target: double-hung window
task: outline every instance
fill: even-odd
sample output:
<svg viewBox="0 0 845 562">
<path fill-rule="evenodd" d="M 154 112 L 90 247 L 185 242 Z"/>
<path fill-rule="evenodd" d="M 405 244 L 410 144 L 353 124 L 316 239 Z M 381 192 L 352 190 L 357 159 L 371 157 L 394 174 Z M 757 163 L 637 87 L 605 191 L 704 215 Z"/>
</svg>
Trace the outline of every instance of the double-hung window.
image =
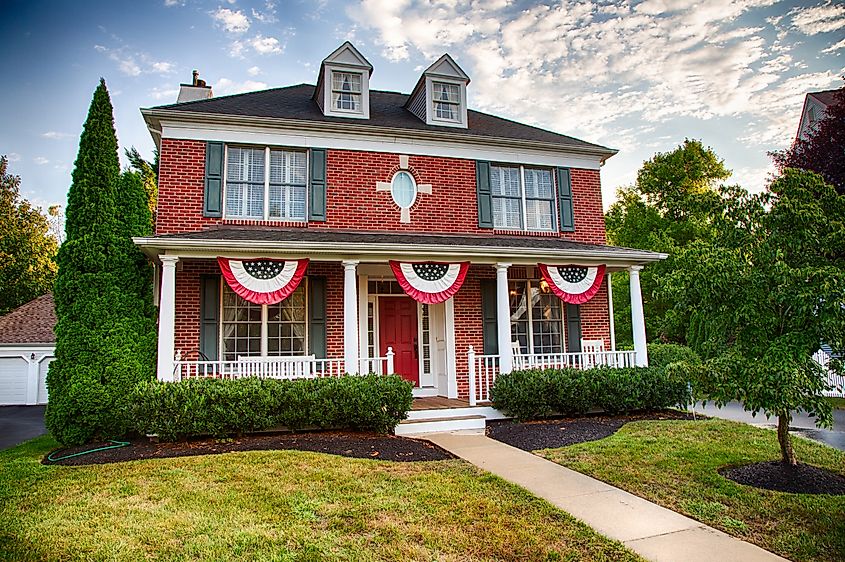
<svg viewBox="0 0 845 562">
<path fill-rule="evenodd" d="M 346 72 L 332 71 L 331 90 L 331 101 L 333 110 L 357 113 L 362 113 L 362 74 L 353 72 Z"/>
<path fill-rule="evenodd" d="M 564 352 L 563 312 L 560 300 L 539 282 L 533 281 L 509 281 L 509 287 L 512 336 L 514 341 L 519 344 L 519 354 L 559 354 Z"/>
<path fill-rule="evenodd" d="M 533 168 L 521 166 L 494 166 L 490 167 L 491 190 L 493 209 L 493 226 L 500 229 L 538 231 L 554 231 L 557 227 L 554 183 L 551 169 Z"/>
<path fill-rule="evenodd" d="M 263 220 L 304 221 L 306 217 L 307 160 L 305 152 L 264 148 L 241 147 L 227 146 L 225 200 L 225 218 Z"/>
<path fill-rule="evenodd" d="M 461 89 L 459 85 L 455 84 L 440 82 L 432 82 L 434 110 L 434 115 L 435 119 L 455 122 L 460 121 L 461 111 Z"/>
<path fill-rule="evenodd" d="M 306 283 L 304 282 L 286 299 L 274 305 L 258 305 L 250 303 L 234 293 L 224 281 L 223 286 L 221 336 L 223 361 L 237 361 L 239 357 L 254 356 L 288 356 L 305 355 L 307 348 L 306 295 Z"/>
</svg>

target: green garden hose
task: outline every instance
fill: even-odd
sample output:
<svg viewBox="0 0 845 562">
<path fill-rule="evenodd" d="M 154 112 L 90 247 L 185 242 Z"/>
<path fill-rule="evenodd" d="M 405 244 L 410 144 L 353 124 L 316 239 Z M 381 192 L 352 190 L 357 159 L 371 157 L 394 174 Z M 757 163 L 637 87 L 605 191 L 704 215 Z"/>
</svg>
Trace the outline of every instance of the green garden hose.
<svg viewBox="0 0 845 562">
<path fill-rule="evenodd" d="M 128 446 L 132 443 L 113 440 L 108 441 L 114 445 L 105 446 L 64 456 L 53 458 L 54 454 L 61 451 L 55 451 L 47 456 L 47 459 L 52 462 L 63 460 L 96 452 L 106 450 L 119 448 Z"/>
</svg>

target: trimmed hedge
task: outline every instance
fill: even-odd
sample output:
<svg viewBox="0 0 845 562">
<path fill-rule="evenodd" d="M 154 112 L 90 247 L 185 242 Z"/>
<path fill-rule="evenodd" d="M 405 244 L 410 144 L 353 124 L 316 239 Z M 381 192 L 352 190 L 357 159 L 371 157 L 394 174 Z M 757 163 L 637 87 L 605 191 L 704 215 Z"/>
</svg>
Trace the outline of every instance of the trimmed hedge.
<svg viewBox="0 0 845 562">
<path fill-rule="evenodd" d="M 128 413 L 135 430 L 142 434 L 154 434 L 167 441 L 203 435 L 219 437 L 263 430 L 282 425 L 294 430 L 312 427 L 366 430 L 388 433 L 406 416 L 412 405 L 412 385 L 398 376 L 371 375 L 292 380 L 259 379 L 252 377 L 233 380 L 211 379 L 193 379 L 175 383 L 143 382 L 134 389 Z"/>
<path fill-rule="evenodd" d="M 693 365 L 701 364 L 701 359 L 695 351 L 688 347 L 683 345 L 667 343 L 651 343 L 647 344 L 648 352 L 649 366 L 656 367 L 665 367 L 673 363 L 684 362 Z"/>
<path fill-rule="evenodd" d="M 668 373 L 666 369 L 657 367 L 639 367 L 619 369 L 602 367 L 588 370 L 569 369 L 525 370 L 499 375 L 492 389 L 493 406 L 520 420 L 538 419 L 554 414 L 575 415 L 598 409 L 610 413 L 630 412 L 636 410 L 654 410 L 677 406 L 685 406 L 690 403 L 690 394 L 687 382 Z"/>
</svg>

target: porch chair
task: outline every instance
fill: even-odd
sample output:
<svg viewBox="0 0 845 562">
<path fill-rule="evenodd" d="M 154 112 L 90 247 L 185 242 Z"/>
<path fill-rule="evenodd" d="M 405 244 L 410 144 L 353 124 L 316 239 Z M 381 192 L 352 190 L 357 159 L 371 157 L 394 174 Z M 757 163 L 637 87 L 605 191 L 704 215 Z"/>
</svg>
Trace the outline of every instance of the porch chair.
<svg viewBox="0 0 845 562">
<path fill-rule="evenodd" d="M 604 340 L 589 340 L 581 339 L 581 348 L 584 368 L 591 368 L 596 366 L 603 365 L 606 363 L 604 354 L 605 350 Z"/>
</svg>

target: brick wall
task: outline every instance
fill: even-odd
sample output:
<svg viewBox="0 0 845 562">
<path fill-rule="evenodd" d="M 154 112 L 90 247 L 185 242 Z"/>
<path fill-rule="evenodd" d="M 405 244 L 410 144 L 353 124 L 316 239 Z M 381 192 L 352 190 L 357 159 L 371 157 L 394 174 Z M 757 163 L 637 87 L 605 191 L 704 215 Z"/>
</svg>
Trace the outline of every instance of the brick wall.
<svg viewBox="0 0 845 562">
<path fill-rule="evenodd" d="M 400 168 L 397 154 L 338 150 L 328 150 L 327 155 L 327 221 L 323 223 L 288 223 L 276 221 L 234 221 L 202 216 L 204 179 L 205 145 L 202 141 L 163 139 L 161 145 L 159 180 L 159 199 L 156 222 L 156 234 L 165 234 L 199 231 L 205 227 L 222 224 L 285 226 L 289 227 L 426 232 L 462 233 L 495 236 L 500 232 L 477 227 L 477 209 L 474 160 L 421 156 L 410 156 L 409 167 L 417 182 L 432 185 L 432 194 L 418 194 L 417 201 L 410 211 L 410 224 L 400 223 L 400 211 L 393 201 L 389 191 L 376 192 L 376 182 L 390 182 L 394 172 Z M 542 234 L 591 243 L 605 243 L 605 229 L 602 206 L 599 170 L 573 169 L 571 173 L 576 232 Z"/>
</svg>

